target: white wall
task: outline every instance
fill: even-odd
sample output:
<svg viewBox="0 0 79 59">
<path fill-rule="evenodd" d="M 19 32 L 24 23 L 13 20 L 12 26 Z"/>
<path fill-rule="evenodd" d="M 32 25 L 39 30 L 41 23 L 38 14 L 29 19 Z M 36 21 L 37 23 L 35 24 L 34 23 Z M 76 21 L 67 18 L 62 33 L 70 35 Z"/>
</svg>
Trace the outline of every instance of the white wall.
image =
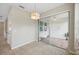
<svg viewBox="0 0 79 59">
<path fill-rule="evenodd" d="M 75 48 L 78 49 L 78 48 L 79 44 L 78 46 L 79 40 L 79 4 L 75 4 Z"/>
<path fill-rule="evenodd" d="M 79 39 L 79 4 L 75 4 L 75 35 L 76 39 Z"/>
<path fill-rule="evenodd" d="M 10 12 L 8 17 L 8 28 L 10 28 L 11 27 L 11 30 L 9 31 L 9 29 L 8 29 L 8 33 L 9 33 L 8 36 L 9 38 L 8 38 L 9 40 L 8 40 L 10 43 L 13 50 L 15 48 L 22 46 L 23 45 L 31 42 L 37 40 L 37 21 L 35 21 L 30 19 L 30 13 L 29 13 L 23 10 L 24 10 L 17 7 L 13 7 Z M 9 35 L 10 34 L 10 35 Z"/>
</svg>

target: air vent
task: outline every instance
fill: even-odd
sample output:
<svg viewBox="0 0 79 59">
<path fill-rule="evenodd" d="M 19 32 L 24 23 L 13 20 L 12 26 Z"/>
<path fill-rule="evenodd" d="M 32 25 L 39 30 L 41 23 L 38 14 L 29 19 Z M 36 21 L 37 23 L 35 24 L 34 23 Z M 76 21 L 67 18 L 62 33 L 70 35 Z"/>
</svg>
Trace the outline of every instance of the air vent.
<svg viewBox="0 0 79 59">
<path fill-rule="evenodd" d="M 19 7 L 23 9 L 24 9 L 24 7 L 20 5 Z"/>
</svg>

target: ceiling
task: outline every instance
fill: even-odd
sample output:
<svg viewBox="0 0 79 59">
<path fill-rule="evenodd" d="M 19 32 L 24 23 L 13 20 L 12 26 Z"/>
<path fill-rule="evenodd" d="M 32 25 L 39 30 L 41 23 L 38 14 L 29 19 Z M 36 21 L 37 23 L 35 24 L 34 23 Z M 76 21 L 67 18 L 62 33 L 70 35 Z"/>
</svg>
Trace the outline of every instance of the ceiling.
<svg viewBox="0 0 79 59">
<path fill-rule="evenodd" d="M 57 3 L 58 4 L 54 3 L 29 3 L 25 4 L 20 4 L 25 7 L 26 10 L 30 12 L 35 11 L 39 12 L 40 13 L 44 12 L 51 9 L 55 8 L 63 4 Z"/>
<path fill-rule="evenodd" d="M 36 11 L 39 13 L 41 13 L 47 11 L 51 9 L 53 9 L 59 6 L 65 4 L 63 3 L 0 3 L 0 16 L 6 17 L 7 16 L 9 11 L 10 11 L 10 7 L 13 6 L 23 6 L 25 8 L 23 9 L 29 12 Z"/>
</svg>

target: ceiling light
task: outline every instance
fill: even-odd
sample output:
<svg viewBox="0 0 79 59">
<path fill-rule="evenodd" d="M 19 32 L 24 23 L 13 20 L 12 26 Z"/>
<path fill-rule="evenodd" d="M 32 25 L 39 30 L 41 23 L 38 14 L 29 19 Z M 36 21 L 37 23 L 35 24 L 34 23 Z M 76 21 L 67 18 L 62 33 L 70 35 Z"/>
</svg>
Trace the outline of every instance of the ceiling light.
<svg viewBox="0 0 79 59">
<path fill-rule="evenodd" d="M 36 20 L 40 19 L 40 14 L 36 12 L 32 12 L 31 15 L 31 19 Z"/>
</svg>

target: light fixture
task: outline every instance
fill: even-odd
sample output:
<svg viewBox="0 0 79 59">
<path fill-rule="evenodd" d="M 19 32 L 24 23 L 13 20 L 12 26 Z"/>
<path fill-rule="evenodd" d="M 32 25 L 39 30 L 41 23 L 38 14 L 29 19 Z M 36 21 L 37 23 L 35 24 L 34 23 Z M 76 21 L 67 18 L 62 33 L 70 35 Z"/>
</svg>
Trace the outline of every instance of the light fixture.
<svg viewBox="0 0 79 59">
<path fill-rule="evenodd" d="M 36 4 L 34 4 L 34 9 L 31 14 L 31 19 L 35 20 L 39 20 L 40 19 L 40 15 L 37 11 Z"/>
<path fill-rule="evenodd" d="M 32 12 L 31 15 L 31 19 L 36 20 L 40 19 L 40 14 L 36 12 Z"/>
</svg>

